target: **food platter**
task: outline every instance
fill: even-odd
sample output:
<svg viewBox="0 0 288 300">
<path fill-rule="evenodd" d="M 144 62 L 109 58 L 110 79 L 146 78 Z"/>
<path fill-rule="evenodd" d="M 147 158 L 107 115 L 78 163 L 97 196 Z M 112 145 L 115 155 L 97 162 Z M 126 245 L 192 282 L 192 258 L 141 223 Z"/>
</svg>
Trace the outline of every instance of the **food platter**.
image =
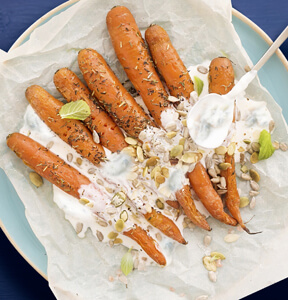
<svg viewBox="0 0 288 300">
<path fill-rule="evenodd" d="M 44 249 L 38 241 L 31 230 L 26 220 L 22 203 L 13 190 L 7 181 L 5 175 L 1 173 L 1 186 L 3 205 L 1 212 L 2 228 L 15 247 L 23 256 L 41 275 L 45 277 L 47 273 L 47 260 Z M 284 96 L 287 92 L 287 88 L 285 85 L 288 76 L 287 71 L 287 61 L 280 53 L 279 56 L 274 56 L 266 67 L 269 68 L 269 78 L 264 68 L 259 75 L 262 83 L 283 108 L 284 116 L 288 119 L 288 110 L 287 103 L 283 102 Z M 242 41 L 245 48 L 253 62 L 257 61 L 259 53 L 263 53 L 267 47 L 267 38 L 259 29 L 243 16 L 234 10 L 233 15 L 233 23 Z M 35 27 L 46 21 L 62 11 L 72 4 L 67 2 L 49 13 L 38 21 L 22 35 L 13 47 L 15 48 L 26 40 Z M 257 52 L 253 45 L 257 44 Z M 5 201 L 5 198 L 9 198 L 9 201 Z"/>
</svg>

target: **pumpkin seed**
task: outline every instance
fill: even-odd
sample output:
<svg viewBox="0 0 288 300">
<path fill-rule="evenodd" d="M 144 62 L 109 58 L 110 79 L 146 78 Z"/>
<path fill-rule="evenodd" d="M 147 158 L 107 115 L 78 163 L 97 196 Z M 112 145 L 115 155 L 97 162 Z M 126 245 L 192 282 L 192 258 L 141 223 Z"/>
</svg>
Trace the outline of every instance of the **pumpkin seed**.
<svg viewBox="0 0 288 300">
<path fill-rule="evenodd" d="M 82 159 L 78 157 L 76 160 L 76 164 L 80 166 L 82 165 L 83 160 Z"/>
<path fill-rule="evenodd" d="M 132 157 L 136 157 L 136 152 L 135 148 L 131 147 L 133 146 L 130 146 L 123 148 L 121 152 L 126 154 Z"/>
<path fill-rule="evenodd" d="M 96 235 L 99 241 L 102 242 L 104 238 L 103 234 L 101 234 L 103 233 L 97 230 L 96 233 Z"/>
<path fill-rule="evenodd" d="M 160 173 L 156 173 L 155 176 L 155 181 L 160 184 L 163 184 L 165 181 L 165 177 Z"/>
<path fill-rule="evenodd" d="M 257 163 L 259 161 L 258 157 L 258 153 L 257 152 L 253 152 L 250 158 L 250 162 L 253 164 Z"/>
<path fill-rule="evenodd" d="M 241 208 L 246 207 L 249 203 L 249 198 L 247 197 L 240 197 L 240 203 L 239 207 Z"/>
<path fill-rule="evenodd" d="M 125 225 L 124 221 L 122 219 L 118 219 L 116 223 L 115 224 L 115 229 L 119 232 L 120 232 L 124 229 Z"/>
<path fill-rule="evenodd" d="M 135 146 L 136 144 L 137 146 L 137 140 L 133 138 L 130 137 L 126 137 L 125 140 L 127 144 Z"/>
<path fill-rule="evenodd" d="M 34 172 L 30 172 L 29 174 L 29 178 L 32 184 L 38 188 L 39 187 L 43 185 L 43 179 L 38 173 Z"/>
<path fill-rule="evenodd" d="M 280 150 L 284 151 L 285 153 L 288 149 L 288 147 L 286 143 L 281 142 L 279 145 Z"/>
<path fill-rule="evenodd" d="M 226 170 L 231 167 L 231 164 L 229 163 L 220 163 L 218 166 L 220 170 Z"/>
<path fill-rule="evenodd" d="M 216 282 L 217 280 L 217 276 L 215 272 L 213 271 L 209 271 L 208 273 L 208 277 L 211 282 Z"/>
<path fill-rule="evenodd" d="M 109 239 L 113 240 L 120 234 L 115 232 L 113 232 L 113 231 L 109 233 L 108 236 Z"/>
<path fill-rule="evenodd" d="M 125 223 L 128 219 L 128 214 L 126 210 L 124 210 L 120 213 L 120 217 Z"/>
<path fill-rule="evenodd" d="M 280 145 L 278 141 L 274 141 L 273 143 L 272 141 L 272 144 L 276 151 L 277 150 L 280 148 Z"/>
<path fill-rule="evenodd" d="M 244 139 L 243 142 L 248 145 L 249 144 L 252 142 L 248 139 Z"/>
<path fill-rule="evenodd" d="M 251 188 L 255 191 L 259 191 L 260 187 L 258 183 L 256 181 L 252 180 L 251 179 L 250 184 Z"/>
<path fill-rule="evenodd" d="M 215 165 L 214 168 L 216 172 L 216 173 L 218 176 L 221 172 L 220 167 L 219 169 L 218 165 Z"/>
<path fill-rule="evenodd" d="M 187 127 L 187 119 L 183 119 L 181 122 L 184 127 Z"/>
<path fill-rule="evenodd" d="M 116 238 L 114 241 L 114 244 L 122 244 L 123 242 L 124 241 L 120 238 Z"/>
<path fill-rule="evenodd" d="M 224 238 L 224 241 L 227 243 L 231 243 L 236 242 L 239 238 L 240 236 L 236 234 L 230 233 L 231 234 L 227 234 Z"/>
<path fill-rule="evenodd" d="M 153 156 L 146 161 L 146 166 L 155 166 L 157 164 L 157 160 L 159 160 L 159 157 L 155 156 Z"/>
<path fill-rule="evenodd" d="M 234 153 L 236 148 L 236 144 L 237 143 L 234 142 L 230 143 L 227 149 L 227 151 L 228 155 L 232 156 Z"/>
<path fill-rule="evenodd" d="M 73 154 L 72 153 L 68 153 L 67 156 L 67 161 L 70 162 L 73 160 Z"/>
<path fill-rule="evenodd" d="M 93 138 L 94 142 L 98 144 L 99 142 L 100 144 L 100 138 L 98 134 L 94 129 L 93 132 Z"/>
<path fill-rule="evenodd" d="M 260 144 L 257 142 L 252 142 L 251 147 L 254 152 L 259 152 L 260 150 Z"/>
<path fill-rule="evenodd" d="M 219 155 L 223 155 L 227 152 L 227 148 L 224 146 L 219 146 L 219 147 L 215 149 L 215 153 Z"/>
<path fill-rule="evenodd" d="M 54 144 L 53 140 L 52 142 L 51 140 L 46 146 L 47 149 L 51 149 Z"/>
<path fill-rule="evenodd" d="M 172 157 L 176 157 L 182 154 L 183 150 L 183 145 L 177 145 L 173 147 L 170 152 L 170 156 Z"/>
<path fill-rule="evenodd" d="M 83 228 L 83 223 L 77 223 L 76 226 L 75 230 L 78 235 L 82 230 Z"/>
<path fill-rule="evenodd" d="M 255 170 L 254 169 L 250 169 L 249 172 L 250 175 L 253 181 L 254 180 L 255 182 L 259 182 L 260 181 L 260 177 L 259 173 Z"/>
<path fill-rule="evenodd" d="M 177 132 L 173 131 L 169 131 L 171 132 L 167 132 L 166 135 L 166 136 L 170 139 L 174 138 L 177 134 Z"/>
<path fill-rule="evenodd" d="M 206 67 L 202 66 L 198 66 L 197 69 L 198 72 L 202 74 L 207 74 L 208 73 L 208 69 Z"/>
<path fill-rule="evenodd" d="M 111 201 L 111 202 L 115 207 L 119 207 L 120 206 L 126 201 L 126 197 L 125 192 L 124 194 L 121 190 L 120 192 L 116 193 L 113 197 Z"/>
<path fill-rule="evenodd" d="M 162 209 L 160 210 L 164 209 L 164 204 L 159 198 L 157 199 L 156 200 L 156 206 L 160 209 Z"/>
<path fill-rule="evenodd" d="M 217 269 L 215 260 L 212 260 L 211 256 L 204 256 L 202 259 L 203 264 L 205 268 L 209 271 L 214 271 L 215 273 Z"/>
<path fill-rule="evenodd" d="M 81 198 L 78 200 L 80 204 L 85 205 L 89 203 L 89 200 L 84 198 Z"/>
<path fill-rule="evenodd" d="M 247 173 L 249 170 L 247 166 L 246 165 L 242 165 L 244 166 L 241 166 L 240 170 L 244 173 Z M 250 179 L 249 178 L 249 180 L 250 180 Z"/>
<path fill-rule="evenodd" d="M 169 169 L 165 167 L 162 167 L 161 170 L 162 175 L 166 178 L 169 178 Z"/>
</svg>

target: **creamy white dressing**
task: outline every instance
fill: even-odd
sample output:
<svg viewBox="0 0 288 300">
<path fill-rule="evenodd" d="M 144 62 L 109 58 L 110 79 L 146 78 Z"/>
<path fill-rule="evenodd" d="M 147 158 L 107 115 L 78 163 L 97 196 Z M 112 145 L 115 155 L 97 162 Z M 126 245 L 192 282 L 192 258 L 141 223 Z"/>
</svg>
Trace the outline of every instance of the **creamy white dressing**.
<svg viewBox="0 0 288 300">
<path fill-rule="evenodd" d="M 115 224 L 124 210 L 129 214 L 123 230 L 129 230 L 135 224 L 141 225 L 156 241 L 159 230 L 151 226 L 146 220 L 143 215 L 150 211 L 152 207 L 173 220 L 182 233 L 184 214 L 178 216 L 177 211 L 166 204 L 164 210 L 159 210 L 155 204 L 157 199 L 161 199 L 164 204 L 166 200 L 176 200 L 175 192 L 190 182 L 184 175 L 190 170 L 191 165 L 181 161 L 181 155 L 177 156 L 178 161 L 177 165 L 171 164 L 169 154 L 172 148 L 182 142 L 185 152 L 204 153 L 201 161 L 205 167 L 205 155 L 213 156 L 214 149 L 198 147 L 190 136 L 188 128 L 182 124 L 187 119 L 185 115 L 198 100 L 197 92 L 192 92 L 189 100 L 180 99 L 177 109 L 169 108 L 161 114 L 161 119 L 163 126 L 166 130 L 149 126 L 141 132 L 139 138 L 143 143 L 144 152 L 148 157 L 157 156 L 160 162 L 160 166 L 169 169 L 169 177 L 158 188 L 150 175 L 153 167 L 143 176 L 146 161 L 142 162 L 123 153 L 117 154 L 105 149 L 107 161 L 96 167 L 86 159 L 82 158 L 74 149 L 64 142 L 41 121 L 32 108 L 28 106 L 24 119 L 24 124 L 20 132 L 29 136 L 44 146 L 50 145 L 49 149 L 92 181 L 89 186 L 81 186 L 79 194 L 82 199 L 80 201 L 54 186 L 54 201 L 64 213 L 66 218 L 73 226 L 79 237 L 85 237 L 85 233 L 89 228 L 95 237 L 99 238 L 99 231 L 103 236 L 103 242 L 109 242 L 108 234 L 112 231 L 116 233 Z M 267 129 L 272 118 L 264 102 L 247 100 L 242 92 L 236 99 L 236 105 L 241 117 L 236 123 L 231 125 L 224 144 L 229 144 L 232 140 L 240 146 L 244 138 L 255 139 L 255 132 Z M 211 126 L 219 127 L 219 121 L 215 116 L 225 119 L 225 105 L 221 108 L 211 105 L 201 108 L 204 113 L 204 119 L 209 120 Z M 165 256 L 168 264 L 170 262 L 174 247 L 177 243 L 162 234 L 159 242 L 159 249 Z M 140 247 L 136 242 L 120 233 L 118 237 L 122 239 L 122 244 L 137 251 L 136 258 L 145 257 L 147 263 L 154 263 Z M 192 80 L 195 75 L 204 81 L 204 86 L 200 98 L 208 94 L 208 74 L 202 74 L 197 69 L 198 65 L 188 69 Z M 127 197 L 126 201 L 119 207 L 115 207 L 111 202 L 114 195 L 122 191 Z M 208 218 L 208 212 L 192 191 L 197 209 Z M 204 140 L 212 139 L 202 129 L 198 128 L 200 138 Z M 174 137 L 168 138 L 166 133 L 172 131 L 176 133 Z M 200 65 L 209 68 L 209 60 Z M 77 157 L 82 159 L 82 165 L 77 164 Z M 138 95 L 138 102 L 143 101 Z M 187 123 L 189 128 L 189 119 Z"/>
</svg>

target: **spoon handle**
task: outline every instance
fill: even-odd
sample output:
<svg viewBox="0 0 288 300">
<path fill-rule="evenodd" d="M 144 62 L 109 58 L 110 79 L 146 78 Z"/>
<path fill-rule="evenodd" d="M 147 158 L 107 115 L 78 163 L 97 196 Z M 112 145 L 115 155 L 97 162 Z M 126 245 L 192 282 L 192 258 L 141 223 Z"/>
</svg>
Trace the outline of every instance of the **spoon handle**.
<svg viewBox="0 0 288 300">
<path fill-rule="evenodd" d="M 257 71 L 260 70 L 260 69 L 272 55 L 281 45 L 288 37 L 288 26 L 287 26 L 274 42 L 266 52 L 252 69 Z"/>
</svg>

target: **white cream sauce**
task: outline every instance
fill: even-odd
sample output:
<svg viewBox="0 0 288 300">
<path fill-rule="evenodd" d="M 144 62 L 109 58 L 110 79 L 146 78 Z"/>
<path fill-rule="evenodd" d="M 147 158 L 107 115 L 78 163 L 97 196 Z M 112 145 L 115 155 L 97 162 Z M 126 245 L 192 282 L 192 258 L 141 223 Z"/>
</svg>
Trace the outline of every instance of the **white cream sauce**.
<svg viewBox="0 0 288 300">
<path fill-rule="evenodd" d="M 79 192 L 82 198 L 80 201 L 54 186 L 54 201 L 64 213 L 66 218 L 73 226 L 79 237 L 83 238 L 89 228 L 95 237 L 103 236 L 103 242 L 109 242 L 108 234 L 112 231 L 117 232 L 114 227 L 116 222 L 120 217 L 121 212 L 126 211 L 128 215 L 124 230 L 129 230 L 135 224 L 141 225 L 157 242 L 157 237 L 160 233 L 158 229 L 152 227 L 146 220 L 143 215 L 151 210 L 151 207 L 159 211 L 155 203 L 159 198 L 165 205 L 165 209 L 160 212 L 173 220 L 182 232 L 184 215 L 179 216 L 176 210 L 165 204 L 166 200 L 176 200 L 175 192 L 190 182 L 185 176 L 194 164 L 187 164 L 181 161 L 182 154 L 177 157 L 178 161 L 177 165 L 171 164 L 169 154 L 172 148 L 182 142 L 184 152 L 203 153 L 201 161 L 205 166 L 205 156 L 214 154 L 214 149 L 210 149 L 198 147 L 189 135 L 188 128 L 182 123 L 187 119 L 185 115 L 198 100 L 197 92 L 192 92 L 189 100 L 181 99 L 177 105 L 177 109 L 169 108 L 161 116 L 164 129 L 149 127 L 141 132 L 139 138 L 143 143 L 144 152 L 147 157 L 157 156 L 163 167 L 169 169 L 169 177 L 158 188 L 151 178 L 152 166 L 144 177 L 143 172 L 146 162 L 139 162 L 137 158 L 133 158 L 123 153 L 119 154 L 113 154 L 105 148 L 107 160 L 97 167 L 79 155 L 74 149 L 64 142 L 44 124 L 29 105 L 24 116 L 24 124 L 20 132 L 29 136 L 44 146 L 52 145 L 50 150 L 91 180 L 90 186 L 82 186 Z M 263 102 L 248 100 L 241 94 L 237 99 L 237 108 L 242 116 L 235 126 L 231 126 L 225 142 L 235 141 L 240 145 L 244 138 L 254 137 L 256 131 L 268 128 L 271 116 Z M 177 243 L 161 233 L 162 240 L 158 241 L 160 250 L 165 256 L 168 264 L 171 260 L 172 253 Z M 119 233 L 118 238 L 122 238 L 122 244 L 137 251 L 137 258 L 145 257 L 148 264 L 154 263 L 139 246 L 136 242 Z M 188 69 L 191 77 L 197 76 L 203 80 L 204 86 L 200 98 L 208 93 L 208 74 L 199 73 L 196 66 Z M 128 195 L 126 200 L 120 207 L 115 207 L 111 202 L 114 195 L 120 191 Z M 208 218 L 209 214 L 200 201 L 195 201 L 197 209 Z M 207 116 L 208 120 L 216 114 L 222 115 L 223 111 L 214 107 Z M 166 133 L 173 130 L 177 134 L 172 138 L 168 138 Z M 208 69 L 210 61 L 200 64 Z M 82 165 L 77 164 L 76 158 L 82 158 Z M 68 161 L 68 157 L 72 155 L 73 159 Z M 181 115 L 176 111 L 182 111 Z"/>
</svg>

